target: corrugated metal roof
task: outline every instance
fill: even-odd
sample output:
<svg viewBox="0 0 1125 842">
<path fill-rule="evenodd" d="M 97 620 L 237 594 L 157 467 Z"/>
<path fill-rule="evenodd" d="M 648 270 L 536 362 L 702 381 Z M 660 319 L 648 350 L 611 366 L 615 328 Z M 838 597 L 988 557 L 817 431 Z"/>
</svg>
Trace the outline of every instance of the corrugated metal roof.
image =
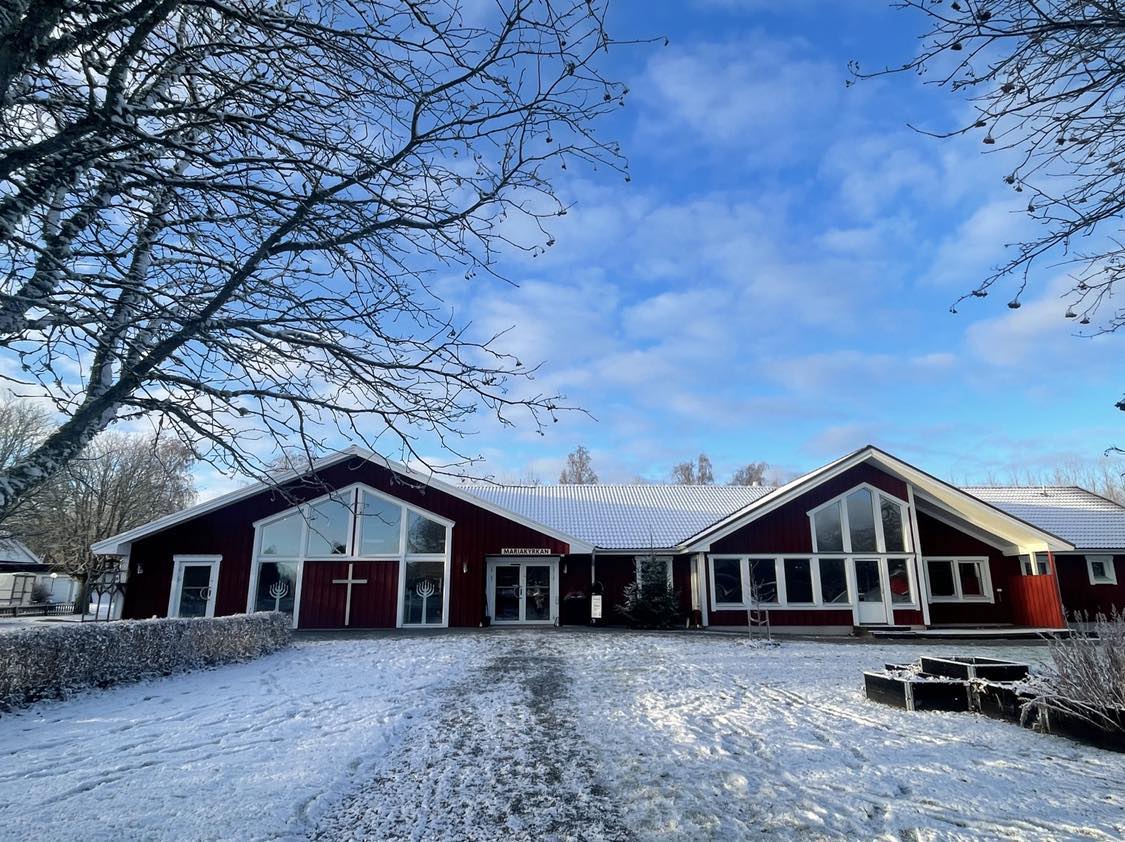
<svg viewBox="0 0 1125 842">
<path fill-rule="evenodd" d="M 468 491 L 491 503 L 553 528 L 573 535 L 603 549 L 670 548 L 774 490 L 766 486 L 672 485 L 641 484 L 633 485 L 596 484 L 592 485 L 561 485 L 515 486 L 484 485 L 465 487 Z"/>
<path fill-rule="evenodd" d="M 1125 549 L 1125 508 L 1098 495 L 1076 486 L 964 486 L 963 490 L 1008 513 L 1062 538 L 1081 550 Z"/>
<path fill-rule="evenodd" d="M 763 486 L 673 485 L 647 484 L 626 485 L 622 484 L 517 486 L 482 485 L 465 488 L 469 492 L 493 504 L 515 512 L 528 519 L 577 537 L 603 549 L 671 548 L 768 494 L 774 488 Z M 1004 511 L 1075 545 L 1079 549 L 1125 549 L 1125 508 L 1077 486 L 1019 487 L 963 486 L 963 490 Z"/>
</svg>

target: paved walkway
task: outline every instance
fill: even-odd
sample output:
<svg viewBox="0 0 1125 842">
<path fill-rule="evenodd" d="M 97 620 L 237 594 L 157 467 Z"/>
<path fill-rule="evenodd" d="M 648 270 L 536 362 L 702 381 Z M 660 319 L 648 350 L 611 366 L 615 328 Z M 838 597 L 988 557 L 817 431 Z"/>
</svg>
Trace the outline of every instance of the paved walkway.
<svg viewBox="0 0 1125 842">
<path fill-rule="evenodd" d="M 575 728 L 568 688 L 571 679 L 556 642 L 546 636 L 511 638 L 488 662 L 449 690 L 439 718 L 419 722 L 376 774 L 322 819 L 310 837 L 317 840 L 493 840 L 623 840 L 630 839 L 604 786 L 598 780 L 597 761 L 589 743 Z"/>
</svg>

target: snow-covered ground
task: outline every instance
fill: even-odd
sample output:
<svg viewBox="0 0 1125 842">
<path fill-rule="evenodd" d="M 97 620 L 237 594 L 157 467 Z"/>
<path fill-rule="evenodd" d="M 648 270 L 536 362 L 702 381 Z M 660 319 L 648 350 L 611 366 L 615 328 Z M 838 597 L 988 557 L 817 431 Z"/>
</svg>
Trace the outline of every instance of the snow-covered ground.
<svg viewBox="0 0 1125 842">
<path fill-rule="evenodd" d="M 860 671 L 927 652 L 968 651 L 1042 661 L 1046 649 L 923 642 L 910 645 L 790 642 L 771 650 L 752 649 L 730 637 L 537 631 L 500 631 L 429 636 L 302 640 L 292 649 L 255 662 L 100 692 L 0 717 L 0 835 L 16 839 L 261 839 L 338 838 L 561 839 L 921 838 L 1125 838 L 1125 757 L 968 714 L 908 713 L 865 701 Z"/>
</svg>

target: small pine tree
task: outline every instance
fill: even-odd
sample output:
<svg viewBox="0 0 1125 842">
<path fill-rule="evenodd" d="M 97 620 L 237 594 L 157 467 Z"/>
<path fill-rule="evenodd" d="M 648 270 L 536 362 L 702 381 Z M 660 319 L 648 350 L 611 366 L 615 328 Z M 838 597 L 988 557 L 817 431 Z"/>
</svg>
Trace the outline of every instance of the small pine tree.
<svg viewBox="0 0 1125 842">
<path fill-rule="evenodd" d="M 617 608 L 630 625 L 637 628 L 667 629 L 677 626 L 682 617 L 678 591 L 673 588 L 667 576 L 665 564 L 655 556 L 650 555 L 640 559 L 638 578 L 624 588 L 624 603 Z"/>
</svg>

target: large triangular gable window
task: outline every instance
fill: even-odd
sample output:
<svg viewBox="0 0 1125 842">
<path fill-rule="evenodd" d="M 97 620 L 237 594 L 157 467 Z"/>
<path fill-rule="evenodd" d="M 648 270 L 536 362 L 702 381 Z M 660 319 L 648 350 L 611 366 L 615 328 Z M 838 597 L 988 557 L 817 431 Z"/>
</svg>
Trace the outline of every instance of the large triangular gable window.
<svg viewBox="0 0 1125 842">
<path fill-rule="evenodd" d="M 273 516 L 256 524 L 258 532 L 247 611 L 277 610 L 296 615 L 299 611 L 299 587 L 307 563 L 336 561 L 398 560 L 400 626 L 445 626 L 448 621 L 447 587 L 449 575 L 452 522 L 417 508 L 359 483 Z"/>
<path fill-rule="evenodd" d="M 844 553 L 849 554 L 910 552 L 910 547 L 906 503 L 871 486 L 861 485 L 811 511 L 810 515 L 814 553 Z"/>
</svg>

